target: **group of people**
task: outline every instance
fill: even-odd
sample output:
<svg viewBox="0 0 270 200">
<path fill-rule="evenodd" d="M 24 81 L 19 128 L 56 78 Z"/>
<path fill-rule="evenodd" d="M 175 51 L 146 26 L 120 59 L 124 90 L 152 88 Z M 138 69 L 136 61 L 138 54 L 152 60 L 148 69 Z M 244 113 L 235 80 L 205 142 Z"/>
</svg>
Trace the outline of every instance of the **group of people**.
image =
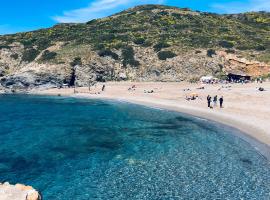
<svg viewBox="0 0 270 200">
<path fill-rule="evenodd" d="M 209 94 L 207 97 L 208 108 L 212 108 L 217 106 L 217 102 L 219 99 L 219 104 L 220 108 L 223 108 L 223 103 L 224 99 L 222 95 L 218 100 L 218 96 L 216 95 L 212 98 Z M 213 101 L 213 107 L 211 104 Z"/>
</svg>

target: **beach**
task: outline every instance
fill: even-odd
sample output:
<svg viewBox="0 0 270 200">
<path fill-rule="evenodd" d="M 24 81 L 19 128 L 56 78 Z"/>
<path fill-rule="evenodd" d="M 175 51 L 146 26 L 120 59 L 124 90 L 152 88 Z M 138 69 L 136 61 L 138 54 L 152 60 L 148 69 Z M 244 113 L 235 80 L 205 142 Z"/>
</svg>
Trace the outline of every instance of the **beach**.
<svg viewBox="0 0 270 200">
<path fill-rule="evenodd" d="M 54 95 L 69 96 L 81 98 L 92 98 L 109 99 L 122 101 L 171 110 L 188 114 L 221 123 L 235 128 L 247 134 L 248 137 L 253 138 L 270 147 L 270 131 L 269 127 L 270 115 L 270 82 L 258 83 L 236 84 L 208 84 L 179 82 L 107 82 L 105 83 L 100 83 L 90 88 L 86 87 L 76 88 L 74 93 L 74 88 L 52 89 L 32 92 L 32 93 L 42 95 Z M 213 100 L 214 95 L 224 96 L 224 107 L 219 109 L 219 103 L 211 109 L 207 107 L 207 95 L 210 95 Z M 186 98 L 195 94 L 199 96 L 194 100 L 186 100 Z M 265 91 L 258 91 L 259 87 L 265 88 Z M 105 90 L 101 91 L 103 85 L 105 85 Z"/>
</svg>

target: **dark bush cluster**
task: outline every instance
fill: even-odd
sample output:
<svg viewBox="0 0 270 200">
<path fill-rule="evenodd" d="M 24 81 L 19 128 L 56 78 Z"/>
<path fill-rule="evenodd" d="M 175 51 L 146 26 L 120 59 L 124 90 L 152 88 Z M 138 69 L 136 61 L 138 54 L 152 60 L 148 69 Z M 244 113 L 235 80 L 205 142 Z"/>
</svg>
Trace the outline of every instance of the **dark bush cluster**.
<svg viewBox="0 0 270 200">
<path fill-rule="evenodd" d="M 118 54 L 117 54 L 113 52 L 109 49 L 103 49 L 104 50 L 100 50 L 98 53 L 99 56 L 104 57 L 109 56 L 116 60 L 120 59 L 119 58 Z"/>
<path fill-rule="evenodd" d="M 136 38 L 135 40 L 134 38 L 134 43 L 138 45 L 143 45 L 145 43 L 145 39 L 143 38 Z"/>
<path fill-rule="evenodd" d="M 42 61 L 46 61 L 54 59 L 57 55 L 57 53 L 56 52 L 52 52 L 48 50 L 45 50 L 42 54 L 41 59 Z"/>
<path fill-rule="evenodd" d="M 35 42 L 38 47 L 39 50 L 43 50 L 47 48 L 51 45 L 50 41 L 47 39 L 41 38 L 43 39 L 40 39 Z"/>
<path fill-rule="evenodd" d="M 172 58 L 178 55 L 176 55 L 176 54 L 170 51 L 161 51 L 159 52 L 158 53 L 158 58 L 161 60 L 166 60 L 170 58 Z"/>
<path fill-rule="evenodd" d="M 10 46 L 6 45 L 0 45 L 0 50 L 3 49 L 10 49 Z"/>
<path fill-rule="evenodd" d="M 16 53 L 12 54 L 11 53 L 10 57 L 16 60 L 18 59 L 19 55 Z"/>
<path fill-rule="evenodd" d="M 223 40 L 225 41 L 220 41 L 219 44 L 221 47 L 226 48 L 233 48 L 234 46 L 233 42 L 227 41 Z"/>
<path fill-rule="evenodd" d="M 262 51 L 266 50 L 265 46 L 261 45 L 260 45 L 256 47 L 257 52 L 258 51 Z"/>
<path fill-rule="evenodd" d="M 233 53 L 231 54 L 235 53 L 235 50 L 234 49 L 228 49 L 224 51 L 227 53 Z"/>
<path fill-rule="evenodd" d="M 39 51 L 33 48 L 29 48 L 31 49 L 27 49 L 23 52 L 22 59 L 23 61 L 27 62 L 31 62 L 36 58 L 39 53 Z"/>
<path fill-rule="evenodd" d="M 157 43 L 155 46 L 154 44 L 154 49 L 155 51 L 159 51 L 163 49 L 163 48 L 167 48 L 171 46 L 167 43 L 165 42 L 161 42 Z"/>
<path fill-rule="evenodd" d="M 77 65 L 82 65 L 82 62 L 80 57 L 75 57 L 77 58 L 74 58 L 72 62 L 69 64 L 73 67 Z"/>
<path fill-rule="evenodd" d="M 128 64 L 134 67 L 138 67 L 140 65 L 139 61 L 135 60 L 134 55 L 134 51 L 132 47 L 128 46 L 123 49 L 122 50 L 123 64 L 125 68 Z"/>
<path fill-rule="evenodd" d="M 207 52 L 207 56 L 209 57 L 213 57 L 211 56 L 216 55 L 216 53 L 214 49 L 208 49 Z"/>
</svg>

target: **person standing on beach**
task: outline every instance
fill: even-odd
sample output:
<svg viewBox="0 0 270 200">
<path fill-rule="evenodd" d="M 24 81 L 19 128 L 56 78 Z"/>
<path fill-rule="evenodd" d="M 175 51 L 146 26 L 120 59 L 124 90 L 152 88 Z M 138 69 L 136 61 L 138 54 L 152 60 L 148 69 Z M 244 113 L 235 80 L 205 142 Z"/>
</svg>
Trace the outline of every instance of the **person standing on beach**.
<svg viewBox="0 0 270 200">
<path fill-rule="evenodd" d="M 207 97 L 208 106 L 210 109 L 211 105 L 211 96 L 209 94 Z"/>
<path fill-rule="evenodd" d="M 216 107 L 217 106 L 217 102 L 218 98 L 216 94 L 213 99 L 214 106 Z"/>
<path fill-rule="evenodd" d="M 102 91 L 106 90 L 105 89 L 105 83 L 102 87 Z"/>
<path fill-rule="evenodd" d="M 223 108 L 223 102 L 224 100 L 222 95 L 219 100 L 220 104 L 220 108 Z"/>
</svg>

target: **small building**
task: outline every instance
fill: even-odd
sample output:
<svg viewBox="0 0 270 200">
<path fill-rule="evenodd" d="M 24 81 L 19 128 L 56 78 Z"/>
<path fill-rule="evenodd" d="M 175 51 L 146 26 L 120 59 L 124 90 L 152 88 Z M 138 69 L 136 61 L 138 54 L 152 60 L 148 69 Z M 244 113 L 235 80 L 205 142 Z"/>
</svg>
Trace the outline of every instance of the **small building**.
<svg viewBox="0 0 270 200">
<path fill-rule="evenodd" d="M 245 81 L 249 81 L 251 80 L 251 76 L 241 72 L 231 72 L 227 74 L 227 77 L 229 81 L 234 82 Z"/>
</svg>

